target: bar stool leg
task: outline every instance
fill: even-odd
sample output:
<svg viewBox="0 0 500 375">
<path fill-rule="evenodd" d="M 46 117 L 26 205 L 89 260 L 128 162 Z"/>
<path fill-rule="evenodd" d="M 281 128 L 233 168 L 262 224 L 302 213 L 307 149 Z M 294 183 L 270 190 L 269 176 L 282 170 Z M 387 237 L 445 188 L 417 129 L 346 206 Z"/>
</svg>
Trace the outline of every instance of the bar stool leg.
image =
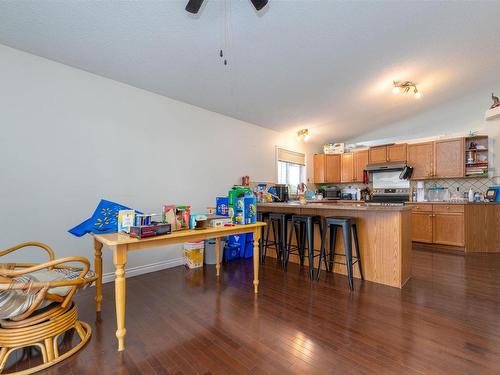
<svg viewBox="0 0 500 375">
<path fill-rule="evenodd" d="M 336 238 L 337 226 L 335 225 L 329 225 L 330 230 L 329 247 L 329 263 L 328 272 L 332 272 L 333 271 L 334 263 L 335 247 L 336 243 Z"/>
<path fill-rule="evenodd" d="M 266 227 L 262 227 L 260 231 L 261 231 L 261 235 L 259 241 L 259 261 L 262 266 L 264 263 L 264 242 L 265 232 L 264 228 Z"/>
<path fill-rule="evenodd" d="M 285 248 L 285 252 L 283 254 L 282 261 L 282 265 L 285 272 L 287 271 L 289 257 L 291 249 L 290 249 L 293 236 L 294 230 L 296 231 L 295 225 L 292 221 L 291 223 L 289 237 L 289 239 Z"/>
<path fill-rule="evenodd" d="M 348 275 L 349 287 L 351 290 L 354 289 L 353 278 L 352 254 L 352 246 L 351 233 L 351 229 L 349 225 L 344 225 L 342 226 L 343 232 L 345 252 L 345 255 L 347 271 Z"/>
<path fill-rule="evenodd" d="M 356 250 L 356 256 L 358 259 L 358 264 L 361 280 L 365 280 L 364 279 L 362 268 L 360 253 L 359 241 L 358 236 L 357 226 L 358 225 L 354 224 L 352 226 L 354 241 L 355 246 Z"/>
<path fill-rule="evenodd" d="M 327 231 L 326 221 L 323 221 L 321 233 L 321 241 L 319 259 L 318 268 L 316 276 L 316 281 L 319 281 L 321 269 L 321 263 L 324 258 L 325 270 L 328 271 L 328 264 L 326 255 L 325 250 L 325 243 Z"/>
<path fill-rule="evenodd" d="M 287 221 L 286 219 L 282 219 L 281 221 L 280 219 L 281 237 L 281 252 L 280 259 L 283 260 L 283 254 L 287 245 L 287 235 L 286 237 L 287 231 Z"/>
<path fill-rule="evenodd" d="M 303 267 L 304 265 L 305 249 L 306 233 L 305 228 L 303 222 L 299 223 L 300 241 L 299 250 L 300 266 Z"/>
<path fill-rule="evenodd" d="M 314 224 L 311 222 L 307 222 L 306 227 L 307 236 L 308 256 L 309 262 L 308 260 L 309 274 L 311 280 L 314 279 Z"/>
</svg>

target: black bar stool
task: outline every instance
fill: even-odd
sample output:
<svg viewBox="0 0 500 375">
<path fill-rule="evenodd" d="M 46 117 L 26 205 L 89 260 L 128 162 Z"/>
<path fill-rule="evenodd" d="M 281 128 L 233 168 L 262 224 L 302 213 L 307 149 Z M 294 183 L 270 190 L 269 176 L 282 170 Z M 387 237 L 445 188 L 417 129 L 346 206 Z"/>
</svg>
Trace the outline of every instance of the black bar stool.
<svg viewBox="0 0 500 375">
<path fill-rule="evenodd" d="M 267 243 L 267 239 L 265 237 L 265 231 L 266 227 L 269 232 L 269 226 L 265 226 L 265 227 L 261 227 L 261 234 L 259 242 L 259 250 L 260 264 L 264 264 L 265 259 L 264 258 L 264 247 Z M 257 212 L 257 221 L 262 222 L 268 222 L 269 220 L 269 213 L 267 212 Z"/>
<path fill-rule="evenodd" d="M 267 255 L 267 251 L 269 247 L 274 247 L 276 251 L 277 259 L 282 262 L 283 260 L 283 254 L 286 248 L 287 230 L 287 222 L 291 219 L 292 215 L 283 213 L 269 212 L 269 219 L 268 228 L 266 234 L 265 242 L 263 248 L 264 252 L 263 253 L 262 260 L 263 264 Z M 272 230 L 273 236 L 273 240 L 269 240 L 269 237 Z"/>
<path fill-rule="evenodd" d="M 300 215 L 293 215 L 291 219 L 291 224 L 288 242 L 283 259 L 283 265 L 286 272 L 290 254 L 299 254 L 300 264 L 301 268 L 304 264 L 305 250 L 307 241 L 307 246 L 309 269 L 309 275 L 311 279 L 314 279 L 314 258 L 320 255 L 321 251 L 319 255 L 314 255 L 314 225 L 318 223 L 321 236 L 322 239 L 323 235 L 323 228 L 321 218 L 320 216 Z M 296 233 L 297 243 L 296 247 L 292 246 L 291 243 L 294 231 Z"/>
<path fill-rule="evenodd" d="M 332 272 L 334 263 L 346 265 L 347 269 L 349 285 L 350 290 L 354 288 L 353 277 L 353 266 L 357 261 L 361 278 L 363 281 L 364 279 L 362 268 L 356 220 L 355 218 L 349 217 L 326 217 L 324 220 L 324 230 L 322 234 L 322 241 L 320 255 L 320 260 L 316 279 L 319 280 L 320 271 L 321 269 L 321 259 L 324 255 L 326 261 L 325 243 L 327 231 L 330 230 L 329 253 L 329 259 L 326 268 L 328 272 Z M 337 227 L 342 227 L 342 230 L 344 241 L 345 254 L 340 254 L 335 252 L 336 236 Z M 339 262 L 335 262 L 335 255 L 341 256 L 345 256 L 345 263 Z M 352 237 L 353 237 L 356 250 L 356 256 L 353 258 L 352 249 Z"/>
</svg>

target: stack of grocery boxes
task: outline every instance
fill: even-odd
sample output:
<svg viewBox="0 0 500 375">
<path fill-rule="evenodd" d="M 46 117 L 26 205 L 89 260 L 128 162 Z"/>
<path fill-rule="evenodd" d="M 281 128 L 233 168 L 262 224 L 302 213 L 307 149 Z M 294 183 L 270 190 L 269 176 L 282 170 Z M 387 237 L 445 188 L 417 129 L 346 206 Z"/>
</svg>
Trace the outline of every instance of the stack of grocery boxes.
<svg viewBox="0 0 500 375">
<path fill-rule="evenodd" d="M 251 224 L 256 222 L 257 211 L 256 198 L 251 189 L 244 187 L 235 187 L 228 192 L 228 197 L 220 197 L 216 198 L 216 215 L 228 216 L 232 218 L 234 224 L 239 225 Z M 253 254 L 253 233 L 248 233 L 238 235 L 228 236 L 224 253 L 224 259 L 227 261 L 237 258 L 250 258 Z"/>
</svg>

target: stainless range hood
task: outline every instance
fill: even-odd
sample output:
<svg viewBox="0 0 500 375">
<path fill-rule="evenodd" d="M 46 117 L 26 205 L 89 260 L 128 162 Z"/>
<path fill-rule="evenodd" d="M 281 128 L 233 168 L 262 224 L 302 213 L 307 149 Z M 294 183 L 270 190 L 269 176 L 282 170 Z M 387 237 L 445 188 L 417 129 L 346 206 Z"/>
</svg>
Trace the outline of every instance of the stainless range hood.
<svg viewBox="0 0 500 375">
<path fill-rule="evenodd" d="M 404 162 L 389 162 L 387 163 L 382 163 L 368 164 L 365 169 L 365 170 L 370 172 L 383 171 L 395 171 L 399 170 L 400 171 L 404 169 L 406 165 Z"/>
</svg>

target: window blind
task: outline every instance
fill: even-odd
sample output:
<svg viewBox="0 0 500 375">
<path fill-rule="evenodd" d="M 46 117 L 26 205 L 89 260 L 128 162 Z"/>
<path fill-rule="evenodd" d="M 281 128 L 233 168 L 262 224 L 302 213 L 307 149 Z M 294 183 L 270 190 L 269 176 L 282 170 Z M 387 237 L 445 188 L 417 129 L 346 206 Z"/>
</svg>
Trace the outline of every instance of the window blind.
<svg viewBox="0 0 500 375">
<path fill-rule="evenodd" d="M 305 154 L 288 150 L 281 148 L 277 148 L 277 160 L 280 161 L 285 162 L 302 165 L 305 165 Z"/>
</svg>

